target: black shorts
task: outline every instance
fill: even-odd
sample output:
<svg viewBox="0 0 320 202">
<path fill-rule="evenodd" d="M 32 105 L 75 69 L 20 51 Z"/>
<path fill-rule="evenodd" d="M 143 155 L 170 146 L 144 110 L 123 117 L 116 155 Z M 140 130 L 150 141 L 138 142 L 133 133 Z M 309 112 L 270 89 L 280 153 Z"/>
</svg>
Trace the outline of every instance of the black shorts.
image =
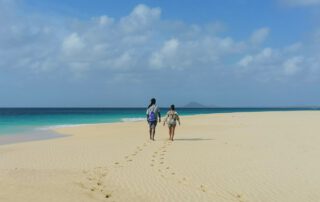
<svg viewBox="0 0 320 202">
<path fill-rule="evenodd" d="M 151 128 L 155 128 L 157 124 L 157 121 L 148 121 L 150 129 Z"/>
</svg>

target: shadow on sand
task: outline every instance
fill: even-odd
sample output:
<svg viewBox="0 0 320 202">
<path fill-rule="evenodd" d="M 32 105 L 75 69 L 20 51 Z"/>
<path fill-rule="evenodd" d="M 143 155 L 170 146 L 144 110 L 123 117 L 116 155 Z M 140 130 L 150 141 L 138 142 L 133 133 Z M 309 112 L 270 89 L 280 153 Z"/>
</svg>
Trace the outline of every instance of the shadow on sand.
<svg viewBox="0 0 320 202">
<path fill-rule="evenodd" d="M 178 139 L 174 139 L 174 141 L 210 141 L 215 139 L 198 138 L 176 138 Z"/>
</svg>

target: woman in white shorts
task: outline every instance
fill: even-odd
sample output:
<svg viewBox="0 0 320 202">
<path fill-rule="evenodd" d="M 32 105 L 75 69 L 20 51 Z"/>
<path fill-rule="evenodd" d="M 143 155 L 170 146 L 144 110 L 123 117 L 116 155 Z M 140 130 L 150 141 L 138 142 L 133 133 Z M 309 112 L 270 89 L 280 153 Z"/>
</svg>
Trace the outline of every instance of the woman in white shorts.
<svg viewBox="0 0 320 202">
<path fill-rule="evenodd" d="M 180 119 L 178 114 L 175 110 L 175 106 L 173 105 L 171 105 L 169 111 L 168 111 L 165 119 L 163 124 L 164 126 L 166 122 L 167 123 L 169 130 L 169 140 L 173 141 L 175 131 L 176 123 L 178 122 L 180 126 Z"/>
</svg>

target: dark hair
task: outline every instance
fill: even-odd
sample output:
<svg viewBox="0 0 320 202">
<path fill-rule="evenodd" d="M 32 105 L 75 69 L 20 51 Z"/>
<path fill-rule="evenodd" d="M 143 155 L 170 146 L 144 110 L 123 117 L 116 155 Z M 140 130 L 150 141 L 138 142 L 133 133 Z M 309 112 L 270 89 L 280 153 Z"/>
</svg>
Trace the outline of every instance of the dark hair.
<svg viewBox="0 0 320 202">
<path fill-rule="evenodd" d="M 172 104 L 170 107 L 171 110 L 175 111 L 175 105 Z"/>
<path fill-rule="evenodd" d="M 156 104 L 156 99 L 154 98 L 153 97 L 150 101 L 150 103 L 148 107 L 149 109 L 152 105 Z"/>
</svg>

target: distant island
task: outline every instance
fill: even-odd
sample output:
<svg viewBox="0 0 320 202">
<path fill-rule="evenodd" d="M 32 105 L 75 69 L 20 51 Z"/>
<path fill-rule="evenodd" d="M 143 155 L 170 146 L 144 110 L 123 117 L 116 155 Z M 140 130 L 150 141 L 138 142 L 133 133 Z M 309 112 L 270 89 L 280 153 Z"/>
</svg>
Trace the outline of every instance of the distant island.
<svg viewBox="0 0 320 202">
<path fill-rule="evenodd" d="M 210 105 L 212 106 L 207 106 L 197 102 L 191 102 L 183 106 L 183 108 L 214 108 L 218 106 Z"/>
</svg>

